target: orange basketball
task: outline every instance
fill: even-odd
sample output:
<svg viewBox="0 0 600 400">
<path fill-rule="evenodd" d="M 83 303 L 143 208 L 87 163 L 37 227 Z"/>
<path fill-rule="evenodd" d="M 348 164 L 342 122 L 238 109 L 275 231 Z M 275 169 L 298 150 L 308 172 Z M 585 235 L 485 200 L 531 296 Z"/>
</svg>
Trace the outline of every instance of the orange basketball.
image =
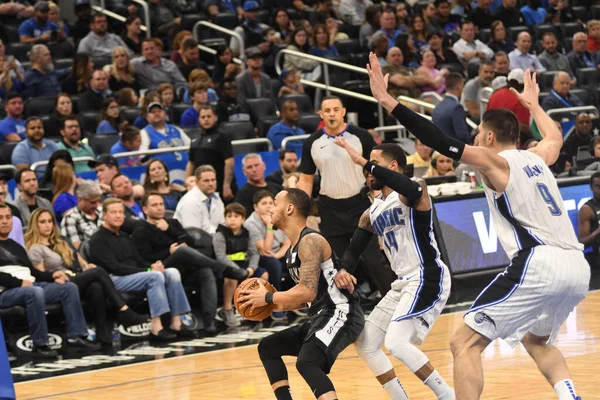
<svg viewBox="0 0 600 400">
<path fill-rule="evenodd" d="M 236 289 L 234 295 L 234 304 L 240 315 L 247 320 L 256 321 L 261 321 L 270 316 L 275 306 L 274 303 L 259 307 L 255 307 L 251 312 L 251 307 L 248 307 L 242 310 L 240 308 L 239 297 L 241 296 L 240 292 L 244 290 L 256 290 L 259 286 L 258 281 L 261 281 L 269 292 L 275 292 L 276 290 L 270 283 L 260 278 L 249 278 L 240 283 Z"/>
</svg>

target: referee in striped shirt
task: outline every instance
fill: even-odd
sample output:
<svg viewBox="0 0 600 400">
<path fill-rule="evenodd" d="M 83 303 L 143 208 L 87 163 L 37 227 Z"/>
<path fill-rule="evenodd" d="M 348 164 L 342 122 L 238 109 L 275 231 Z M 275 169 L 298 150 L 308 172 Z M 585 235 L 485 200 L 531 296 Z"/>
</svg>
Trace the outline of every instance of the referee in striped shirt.
<svg viewBox="0 0 600 400">
<path fill-rule="evenodd" d="M 320 230 L 332 246 L 337 256 L 342 257 L 358 225 L 359 218 L 366 209 L 370 207 L 370 201 L 361 191 L 365 185 L 365 177 L 361 168 L 354 164 L 344 149 L 334 144 L 334 138 L 341 136 L 368 159 L 372 149 L 376 144 L 367 130 L 344 123 L 346 111 L 340 98 L 336 96 L 327 96 L 322 101 L 319 113 L 324 123 L 324 127 L 311 135 L 303 144 L 301 164 L 298 169 L 300 176 L 297 186 L 311 196 L 315 174 L 318 169 L 321 180 L 318 201 L 318 208 L 321 219 Z M 383 297 L 390 288 L 391 282 L 396 278 L 388 263 L 383 258 L 376 238 L 374 237 L 361 259 L 368 272 Z"/>
</svg>

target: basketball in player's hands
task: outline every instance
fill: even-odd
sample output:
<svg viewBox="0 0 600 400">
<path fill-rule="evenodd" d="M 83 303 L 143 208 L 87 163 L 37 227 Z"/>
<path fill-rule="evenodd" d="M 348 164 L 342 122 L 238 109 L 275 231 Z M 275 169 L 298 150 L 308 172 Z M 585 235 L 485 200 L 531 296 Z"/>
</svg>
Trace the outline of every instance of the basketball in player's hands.
<svg viewBox="0 0 600 400">
<path fill-rule="evenodd" d="M 260 278 L 249 278 L 240 283 L 236 289 L 234 295 L 234 304 L 240 315 L 247 320 L 256 321 L 261 321 L 271 315 L 275 306 L 274 304 L 269 304 L 252 308 L 251 306 L 243 306 L 244 304 L 240 302 L 240 297 L 242 297 L 242 291 L 257 290 L 260 286 L 259 281 L 263 284 L 267 291 L 272 292 L 276 291 L 272 284 Z"/>
</svg>

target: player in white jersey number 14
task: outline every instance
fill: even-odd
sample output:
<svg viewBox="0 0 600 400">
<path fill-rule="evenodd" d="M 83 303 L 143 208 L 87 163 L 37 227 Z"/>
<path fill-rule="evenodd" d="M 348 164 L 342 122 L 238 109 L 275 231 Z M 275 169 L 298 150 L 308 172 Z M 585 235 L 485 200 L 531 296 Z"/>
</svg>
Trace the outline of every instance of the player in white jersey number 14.
<svg viewBox="0 0 600 400">
<path fill-rule="evenodd" d="M 500 242 L 512 262 L 478 297 L 451 341 L 451 348 L 454 358 L 454 377 L 456 397 L 462 400 L 480 399 L 483 389 L 483 373 L 481 353 L 494 339 L 501 338 L 513 346 L 521 342 L 561 400 L 579 400 L 567 366 L 561 352 L 551 344 L 561 325 L 573 309 L 585 296 L 589 284 L 590 272 L 569 220 L 556 182 L 548 166 L 556 162 L 563 142 L 562 136 L 553 121 L 539 105 L 536 75 L 527 70 L 525 74 L 523 94 L 510 90 L 531 113 L 543 138 L 537 146 L 526 151 L 518 150 L 519 134 L 518 120 L 512 112 L 502 109 L 488 111 L 483 115 L 476 141 L 478 146 L 470 146 L 444 135 L 435 125 L 400 104 L 387 93 L 387 77 L 383 76 L 377 57 L 371 53 L 368 69 L 373 96 L 411 132 L 426 145 L 455 160 L 474 166 L 482 176 L 485 192 Z"/>
</svg>

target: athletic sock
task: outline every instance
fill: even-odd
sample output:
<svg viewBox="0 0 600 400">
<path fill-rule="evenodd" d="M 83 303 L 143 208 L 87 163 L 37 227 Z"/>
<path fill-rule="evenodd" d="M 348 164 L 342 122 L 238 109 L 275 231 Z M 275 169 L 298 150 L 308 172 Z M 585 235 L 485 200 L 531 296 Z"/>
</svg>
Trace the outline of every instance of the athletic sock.
<svg viewBox="0 0 600 400">
<path fill-rule="evenodd" d="M 409 400 L 409 399 L 400 382 L 397 377 L 383 384 L 383 387 L 387 392 L 392 400 Z"/>
<path fill-rule="evenodd" d="M 438 400 L 455 400 L 455 395 L 454 390 L 449 386 L 441 376 L 435 369 L 430 376 L 424 380 L 424 384 L 428 386 L 432 390 L 436 396 Z"/>
<path fill-rule="evenodd" d="M 291 395 L 291 391 L 290 386 L 282 386 L 276 389 L 275 389 L 274 393 L 276 397 L 277 400 L 293 400 L 292 396 Z"/>
<path fill-rule="evenodd" d="M 578 398 L 575 390 L 573 381 L 570 379 L 566 379 L 556 383 L 554 386 L 554 390 L 558 396 L 559 400 L 572 400 Z"/>
</svg>

